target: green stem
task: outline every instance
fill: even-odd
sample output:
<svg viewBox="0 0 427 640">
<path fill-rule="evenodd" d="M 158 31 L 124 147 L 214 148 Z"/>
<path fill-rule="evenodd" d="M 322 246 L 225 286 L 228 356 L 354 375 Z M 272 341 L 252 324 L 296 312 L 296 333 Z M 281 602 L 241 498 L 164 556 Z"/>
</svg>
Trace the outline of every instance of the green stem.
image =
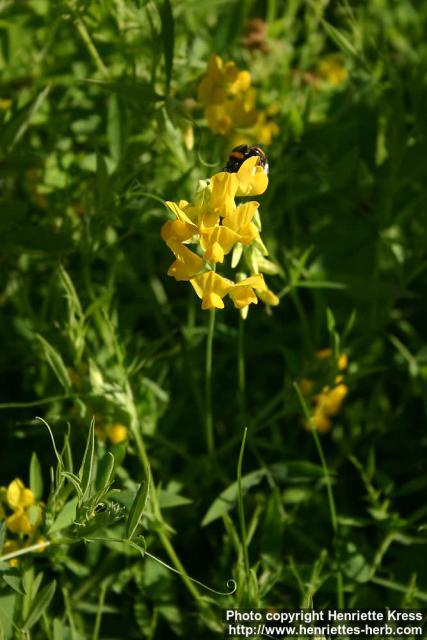
<svg viewBox="0 0 427 640">
<path fill-rule="evenodd" d="M 246 415 L 246 383 L 245 360 L 245 346 L 244 342 L 245 336 L 245 321 L 239 313 L 238 342 L 238 381 L 239 401 L 240 417 L 244 422 Z"/>
<path fill-rule="evenodd" d="M 12 559 L 25 555 L 29 553 L 40 552 L 52 544 L 50 541 L 46 540 L 46 541 L 29 546 L 1 556 L 0 557 L 0 562 L 6 562 Z"/>
<path fill-rule="evenodd" d="M 188 590 L 195 599 L 199 602 L 201 597 L 196 587 L 188 577 L 184 567 L 177 555 L 173 546 L 164 530 L 160 527 L 157 532 L 161 543 L 175 568 L 178 570 Z M 139 428 L 139 421 L 133 399 L 133 393 L 129 384 L 126 384 L 126 391 L 130 401 L 131 415 L 131 428 L 140 459 L 145 472 L 150 466 L 149 459 L 144 442 L 141 436 Z M 153 510 L 158 519 L 162 522 L 162 519 L 155 485 L 152 481 L 150 492 Z"/>
<path fill-rule="evenodd" d="M 209 311 L 209 319 L 208 332 L 206 346 L 206 354 L 205 387 L 206 421 L 206 436 L 208 453 L 213 453 L 214 449 L 214 436 L 213 423 L 212 400 L 212 352 L 215 323 L 215 308 Z"/>
<path fill-rule="evenodd" d="M 108 81 L 110 78 L 109 73 L 101 58 L 85 25 L 83 21 L 80 16 L 74 14 L 74 23 L 78 32 L 84 43 L 90 55 L 103 78 Z M 70 9 L 74 12 L 74 8 L 73 3 L 69 2 Z"/>
<path fill-rule="evenodd" d="M 336 508 L 330 473 L 316 427 L 313 420 L 304 397 L 297 383 L 294 381 L 294 386 L 296 390 L 307 420 L 309 423 L 315 444 L 321 463 L 325 480 L 327 492 L 331 523 L 335 536 L 337 535 L 338 529 L 338 524 Z M 343 577 L 341 572 L 338 568 L 336 573 L 337 591 L 337 606 L 340 608 L 344 608 L 344 594 Z"/>
<path fill-rule="evenodd" d="M 250 570 L 247 543 L 247 535 L 243 501 L 242 484 L 242 467 L 243 457 L 247 434 L 247 429 L 245 427 L 239 455 L 237 469 L 238 497 L 238 507 L 241 536 L 241 543 L 243 552 L 243 556 L 246 579 L 246 585 L 249 592 Z"/>
<path fill-rule="evenodd" d="M 109 581 L 105 581 L 101 586 L 99 595 L 98 604 L 95 623 L 92 638 L 92 640 L 98 640 L 101 624 L 103 610 L 105 599 L 106 593 L 109 585 Z"/>
</svg>

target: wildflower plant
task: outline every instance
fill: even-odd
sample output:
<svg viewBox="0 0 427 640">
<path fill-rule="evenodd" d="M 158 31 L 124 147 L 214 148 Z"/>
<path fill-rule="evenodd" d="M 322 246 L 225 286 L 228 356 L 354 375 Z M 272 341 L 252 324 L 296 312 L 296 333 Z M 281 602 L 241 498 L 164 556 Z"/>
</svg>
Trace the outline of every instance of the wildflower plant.
<svg viewBox="0 0 427 640">
<path fill-rule="evenodd" d="M 251 200 L 236 204 L 236 198 L 261 195 L 268 187 L 268 176 L 256 157 L 249 157 L 236 173 L 222 171 L 212 176 L 209 180 L 201 181 L 194 201 L 165 202 L 175 218 L 163 224 L 161 236 L 176 257 L 167 273 L 178 281 L 189 281 L 198 297 L 204 310 L 224 308 L 224 298 L 229 297 L 235 306 L 246 316 L 249 306 L 258 303 L 259 298 L 268 306 L 276 306 L 280 299 L 268 288 L 262 272 L 276 273 L 276 266 L 266 258 L 268 252 L 261 238 L 261 225 L 258 202 Z M 235 273 L 244 257 L 244 263 L 233 279 L 218 272 L 218 267 L 225 267 L 225 257 L 231 255 L 230 267 Z"/>
</svg>

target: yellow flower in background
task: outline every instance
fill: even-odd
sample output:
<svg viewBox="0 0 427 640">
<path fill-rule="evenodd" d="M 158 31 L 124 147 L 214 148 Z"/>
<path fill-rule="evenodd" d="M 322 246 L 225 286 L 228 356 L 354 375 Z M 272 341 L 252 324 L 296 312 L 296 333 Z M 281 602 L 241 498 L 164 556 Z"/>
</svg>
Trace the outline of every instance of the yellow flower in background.
<svg viewBox="0 0 427 640">
<path fill-rule="evenodd" d="M 274 103 L 264 111 L 257 108 L 257 92 L 251 85 L 251 74 L 247 71 L 239 70 L 234 62 L 225 62 L 218 55 L 214 54 L 209 59 L 206 71 L 199 83 L 197 93 L 199 102 L 204 109 L 204 116 L 211 131 L 217 135 L 235 137 L 240 135 L 240 143 L 264 144 L 268 145 L 279 132 L 279 126 L 270 119 L 278 113 L 278 104 Z"/>
<path fill-rule="evenodd" d="M 343 64 L 339 56 L 332 55 L 326 57 L 317 64 L 316 72 L 319 77 L 328 84 L 334 87 L 337 87 L 344 82 L 348 76 L 348 72 L 346 68 Z"/>
<path fill-rule="evenodd" d="M 224 309 L 224 298 L 228 293 L 235 307 L 246 312 L 250 304 L 257 304 L 259 298 L 268 306 L 276 306 L 279 301 L 278 297 L 268 289 L 261 274 L 263 262 L 268 266 L 267 273 L 277 273 L 275 265 L 264 258 L 268 253 L 260 237 L 259 202 L 252 201 L 236 204 L 235 197 L 262 194 L 268 186 L 268 178 L 258 156 L 246 158 L 237 172 L 221 171 L 206 181 L 200 181 L 195 203 L 182 200 L 178 202 L 167 201 L 166 205 L 175 218 L 164 223 L 161 230 L 161 236 L 176 258 L 168 270 L 168 274 L 179 281 L 190 281 L 197 295 L 202 301 L 202 309 Z M 216 265 L 224 264 L 226 256 L 232 252 L 231 268 L 235 268 L 246 250 L 251 251 L 251 259 L 246 255 L 246 264 L 252 264 L 250 276 L 236 283 L 216 272 Z M 194 250 L 186 245 L 196 245 Z"/>
<path fill-rule="evenodd" d="M 112 444 L 117 444 L 124 441 L 128 439 L 128 431 L 127 427 L 119 423 L 115 423 L 117 424 L 112 424 L 107 426 L 106 431 L 106 435 L 109 440 Z"/>
<path fill-rule="evenodd" d="M 240 92 L 244 92 L 249 89 L 251 82 L 251 77 L 248 71 L 239 71 L 234 62 L 229 62 L 225 63 L 218 55 L 214 54 L 209 59 L 206 72 L 201 81 L 198 88 L 198 99 L 203 105 L 221 104 L 228 95 L 236 95 Z"/>
<path fill-rule="evenodd" d="M 312 408 L 312 422 L 317 430 L 322 433 L 328 432 L 333 426 L 332 418 L 337 415 L 340 411 L 345 398 L 349 390 L 347 385 L 343 383 L 344 377 L 342 373 L 334 377 L 334 386 L 325 385 L 320 392 L 316 394 L 311 398 Z M 329 347 L 315 352 L 315 358 L 320 361 L 324 361 L 328 363 L 333 357 L 333 351 Z M 314 381 L 305 377 L 300 384 L 304 395 L 310 396 L 315 386 Z M 348 365 L 348 358 L 346 354 L 341 353 L 338 358 L 337 366 L 340 372 L 344 372 Z M 311 429 L 311 424 L 305 423 L 306 428 Z"/>
</svg>

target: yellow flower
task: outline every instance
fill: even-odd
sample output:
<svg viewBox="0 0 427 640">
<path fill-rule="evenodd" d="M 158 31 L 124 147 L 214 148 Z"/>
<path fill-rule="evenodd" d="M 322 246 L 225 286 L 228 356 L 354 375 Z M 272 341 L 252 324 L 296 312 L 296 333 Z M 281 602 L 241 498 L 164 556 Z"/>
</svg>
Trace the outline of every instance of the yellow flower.
<svg viewBox="0 0 427 640">
<path fill-rule="evenodd" d="M 113 424 L 106 427 L 106 434 L 108 438 L 112 444 L 117 444 L 124 441 L 128 439 L 128 430 L 125 425 L 119 424 Z"/>
<path fill-rule="evenodd" d="M 258 292 L 267 289 L 262 274 L 258 274 L 244 279 L 239 282 L 235 283 L 233 287 L 229 290 L 229 295 L 237 309 L 243 309 L 251 304 L 258 304 L 258 299 L 254 290 Z"/>
<path fill-rule="evenodd" d="M 23 509 L 35 503 L 35 499 L 34 495 L 30 489 L 26 488 L 22 481 L 18 477 L 8 485 L 6 497 L 8 504 L 11 509 L 15 510 L 19 509 Z"/>
<path fill-rule="evenodd" d="M 202 308 L 204 310 L 217 308 L 224 309 L 224 304 L 223 299 L 233 285 L 231 281 L 226 279 L 212 271 L 210 271 L 197 276 L 190 281 L 197 295 L 202 301 Z"/>
<path fill-rule="evenodd" d="M 188 203 L 185 201 L 180 201 L 178 204 L 173 202 L 166 201 L 166 204 L 176 217 L 176 220 L 172 221 L 168 221 L 162 226 L 161 233 L 162 238 L 168 245 L 171 240 L 174 241 L 183 242 L 190 239 L 199 232 L 198 227 L 188 215 L 184 208 L 188 208 Z"/>
<path fill-rule="evenodd" d="M 229 174 L 237 176 L 238 184 L 236 195 L 238 196 L 259 195 L 266 191 L 268 184 L 268 177 L 263 168 L 258 163 L 260 159 L 256 156 L 251 156 L 241 166 L 236 174 Z"/>
<path fill-rule="evenodd" d="M 327 386 L 317 398 L 316 402 L 323 412 L 329 416 L 333 416 L 337 415 L 348 392 L 348 387 L 344 384 L 340 384 L 330 389 Z"/>
<path fill-rule="evenodd" d="M 11 515 L 6 519 L 6 525 L 9 530 L 13 533 L 20 534 L 27 534 L 31 533 L 34 529 L 34 525 L 31 524 L 27 511 L 23 509 L 19 508 Z"/>
<path fill-rule="evenodd" d="M 317 67 L 317 74 L 326 82 L 332 86 L 336 87 L 343 83 L 348 78 L 348 71 L 337 56 L 332 55 L 327 57 L 320 61 Z"/>
<path fill-rule="evenodd" d="M 258 292 L 258 296 L 268 307 L 273 306 L 277 306 L 280 302 L 280 298 L 269 289 L 267 287 L 265 290 L 261 290 Z"/>
<path fill-rule="evenodd" d="M 338 361 L 338 369 L 341 371 L 345 370 L 347 368 L 348 364 L 348 356 L 347 358 L 346 354 L 340 354 Z"/>
<path fill-rule="evenodd" d="M 233 129 L 233 122 L 225 105 L 221 104 L 219 105 L 210 105 L 204 109 L 204 114 L 205 118 L 211 131 L 214 133 L 225 136 Z"/>
<path fill-rule="evenodd" d="M 211 177 L 210 183 L 211 194 L 210 199 L 210 207 L 212 212 L 217 216 L 225 217 L 230 215 L 234 212 L 236 205 L 234 200 L 239 184 L 238 173 L 220 172 Z M 209 221 L 205 219 L 204 223 L 208 226 L 214 226 L 209 224 Z"/>
<path fill-rule="evenodd" d="M 198 98 L 201 103 L 205 105 L 214 105 L 221 104 L 228 96 L 247 91 L 250 87 L 251 79 L 249 72 L 245 71 L 239 71 L 234 62 L 229 62 L 225 63 L 218 55 L 213 54 L 208 61 L 207 70 L 200 83 L 198 89 Z"/>
<path fill-rule="evenodd" d="M 214 227 L 209 227 L 202 230 L 201 237 L 201 245 L 204 251 L 204 259 L 215 264 L 219 262 L 222 263 L 224 260 L 224 256 L 229 253 L 235 244 L 240 240 L 240 236 L 232 230 L 222 225 L 217 225 Z"/>
<path fill-rule="evenodd" d="M 203 259 L 185 246 L 175 240 L 169 240 L 168 245 L 171 249 L 177 258 L 173 264 L 169 268 L 167 274 L 174 277 L 178 281 L 185 281 L 189 280 L 199 272 L 203 266 Z"/>
<path fill-rule="evenodd" d="M 280 130 L 279 126 L 274 122 L 270 120 L 265 112 L 259 112 L 258 117 L 254 125 L 254 129 L 253 133 L 254 137 L 258 142 L 259 144 L 267 146 L 271 144 L 273 138 L 279 134 Z"/>
<path fill-rule="evenodd" d="M 255 125 L 259 116 L 255 106 L 256 100 L 256 93 L 254 89 L 253 89 L 232 99 L 225 103 L 225 110 L 231 121 L 234 128 L 249 128 Z"/>
<path fill-rule="evenodd" d="M 223 222 L 224 226 L 238 234 L 238 240 L 243 244 L 250 244 L 258 237 L 258 230 L 252 221 L 259 206 L 259 202 L 251 201 L 238 206 L 233 213 L 226 217 Z"/>
<path fill-rule="evenodd" d="M 312 416 L 312 423 L 315 427 L 320 433 L 325 433 L 329 431 L 332 426 L 332 422 L 330 418 L 322 412 L 315 410 Z M 310 422 L 305 425 L 309 430 L 311 427 Z"/>
</svg>

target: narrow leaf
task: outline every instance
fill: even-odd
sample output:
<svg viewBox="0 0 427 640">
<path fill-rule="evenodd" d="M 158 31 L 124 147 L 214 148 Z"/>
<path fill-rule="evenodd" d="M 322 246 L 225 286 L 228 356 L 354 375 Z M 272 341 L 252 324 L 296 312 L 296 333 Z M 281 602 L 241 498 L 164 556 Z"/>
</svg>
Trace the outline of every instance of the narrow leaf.
<svg viewBox="0 0 427 640">
<path fill-rule="evenodd" d="M 36 334 L 36 337 L 42 346 L 47 360 L 58 380 L 67 392 L 71 392 L 71 381 L 66 367 L 60 354 L 53 348 L 51 344 L 44 339 L 40 334 Z"/>
<path fill-rule="evenodd" d="M 36 500 L 40 500 L 43 495 L 43 480 L 41 468 L 36 452 L 33 452 L 30 464 L 30 488 L 36 499 Z"/>
<path fill-rule="evenodd" d="M 354 46 L 343 32 L 337 29 L 333 26 L 327 22 L 322 20 L 322 24 L 327 34 L 335 43 L 340 49 L 346 53 L 350 54 L 351 56 L 358 57 L 358 52 Z"/>
<path fill-rule="evenodd" d="M 20 577 L 13 575 L 4 575 L 3 578 L 4 581 L 12 590 L 21 595 L 25 595 L 22 584 L 22 581 Z"/>
<path fill-rule="evenodd" d="M 88 437 L 80 471 L 79 474 L 83 496 L 87 495 L 92 481 L 94 468 L 95 435 L 94 432 L 95 422 L 92 418 Z"/>
<path fill-rule="evenodd" d="M 150 471 L 148 467 L 146 475 L 146 480 L 141 483 L 131 507 L 129 513 L 126 525 L 126 537 L 131 540 L 136 531 L 142 516 L 148 497 L 150 485 Z"/>
<path fill-rule="evenodd" d="M 111 483 L 114 477 L 115 461 L 114 455 L 108 450 L 102 459 L 99 464 L 97 481 L 96 483 L 98 491 L 107 490 Z"/>
<path fill-rule="evenodd" d="M 56 588 L 56 582 L 54 579 L 50 584 L 45 586 L 39 593 L 33 602 L 31 609 L 22 629 L 22 631 L 27 632 L 31 629 L 48 607 L 54 595 Z"/>
</svg>

